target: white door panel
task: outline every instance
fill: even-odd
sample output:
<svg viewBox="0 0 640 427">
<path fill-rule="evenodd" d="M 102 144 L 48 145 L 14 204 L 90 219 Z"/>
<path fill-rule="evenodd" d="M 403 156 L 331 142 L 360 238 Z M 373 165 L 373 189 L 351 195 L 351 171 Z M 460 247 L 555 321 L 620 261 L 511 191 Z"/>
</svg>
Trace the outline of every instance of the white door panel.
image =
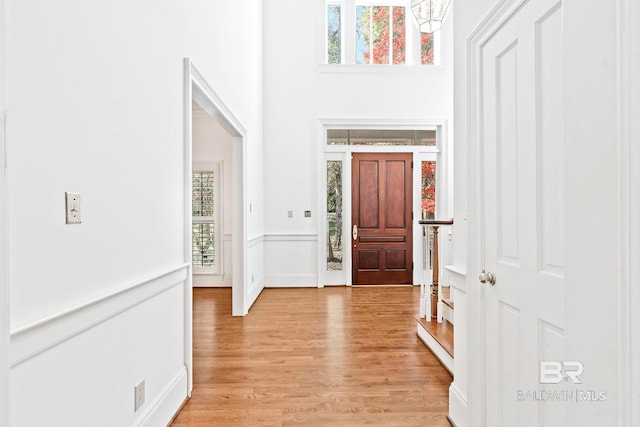
<svg viewBox="0 0 640 427">
<path fill-rule="evenodd" d="M 496 285 L 485 284 L 486 378 L 486 426 L 543 426 L 564 425 L 562 405 L 557 402 L 545 401 L 543 391 L 559 390 L 567 384 L 540 385 L 540 361 L 554 360 L 561 361 L 564 354 L 563 283 L 564 243 L 563 185 L 562 58 L 562 7 L 558 1 L 529 1 L 517 10 L 481 48 L 481 138 L 483 181 L 484 245 L 485 269 L 496 274 Z"/>
</svg>

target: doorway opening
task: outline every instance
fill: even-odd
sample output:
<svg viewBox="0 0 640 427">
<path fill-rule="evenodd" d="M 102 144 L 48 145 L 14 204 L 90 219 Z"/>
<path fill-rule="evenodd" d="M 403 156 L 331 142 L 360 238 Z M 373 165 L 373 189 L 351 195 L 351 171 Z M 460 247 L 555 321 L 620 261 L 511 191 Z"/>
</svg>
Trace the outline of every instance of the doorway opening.
<svg viewBox="0 0 640 427">
<path fill-rule="evenodd" d="M 214 117 L 210 116 L 195 100 L 192 105 L 192 267 L 193 287 L 232 287 L 232 266 L 231 245 L 233 218 L 231 213 L 233 192 L 227 190 L 227 186 L 232 180 L 233 172 L 231 167 L 233 138 Z"/>
<path fill-rule="evenodd" d="M 218 271 L 225 271 L 225 258 L 230 269 L 227 275 L 232 289 L 232 314 L 237 317 L 247 314 L 249 307 L 247 302 L 248 286 L 246 282 L 247 246 L 246 171 L 246 130 L 223 102 L 189 58 L 184 59 L 185 84 L 184 89 L 184 258 L 190 265 L 184 295 L 185 333 L 185 362 L 188 373 L 188 395 L 193 387 L 193 329 L 192 316 L 193 308 L 192 295 L 194 269 L 212 267 Z M 194 176 L 193 122 L 194 104 L 199 114 L 204 114 L 214 121 L 221 134 L 230 140 L 227 180 L 231 181 L 224 185 L 222 194 L 227 193 L 230 206 L 227 212 L 232 221 L 229 225 L 230 233 L 230 247 L 224 250 L 224 212 L 220 212 L 218 238 L 218 248 L 212 253 L 205 247 L 209 245 L 202 235 L 212 237 L 205 229 L 216 220 L 214 215 L 207 215 L 194 221 L 193 180 Z M 207 172 L 212 172 L 223 178 L 224 164 L 220 162 L 209 171 L 195 171 L 206 173 L 199 178 L 208 179 Z M 198 252 L 194 257 L 194 223 L 200 235 Z M 202 213 L 202 203 L 195 210 Z M 210 263 L 218 265 L 206 265 Z"/>
</svg>

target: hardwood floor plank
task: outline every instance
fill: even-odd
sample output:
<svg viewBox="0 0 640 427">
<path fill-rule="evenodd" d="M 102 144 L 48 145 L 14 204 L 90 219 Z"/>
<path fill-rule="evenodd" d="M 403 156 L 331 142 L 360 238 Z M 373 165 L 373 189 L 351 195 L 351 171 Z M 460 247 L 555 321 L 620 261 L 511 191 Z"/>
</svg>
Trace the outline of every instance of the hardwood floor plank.
<svg viewBox="0 0 640 427">
<path fill-rule="evenodd" d="M 246 317 L 231 317 L 231 289 L 194 288 L 194 388 L 192 396 L 173 422 L 172 426 L 355 426 L 364 425 L 387 426 L 448 426 L 448 387 L 453 379 L 417 337 L 415 331 L 415 315 L 418 310 L 419 289 L 415 287 L 374 287 L 358 288 L 341 287 L 318 289 L 265 289 Z"/>
</svg>

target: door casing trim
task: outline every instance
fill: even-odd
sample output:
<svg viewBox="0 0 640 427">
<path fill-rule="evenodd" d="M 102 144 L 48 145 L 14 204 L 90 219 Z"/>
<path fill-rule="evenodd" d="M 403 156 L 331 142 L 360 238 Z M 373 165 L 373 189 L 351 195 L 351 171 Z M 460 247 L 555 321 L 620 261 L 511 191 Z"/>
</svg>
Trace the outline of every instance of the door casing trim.
<svg viewBox="0 0 640 427">
<path fill-rule="evenodd" d="M 192 250 L 191 246 L 192 232 L 192 211 L 191 206 L 192 180 L 192 102 L 196 102 L 232 136 L 232 177 L 231 190 L 233 195 L 232 206 L 233 227 L 232 232 L 232 315 L 237 316 L 247 315 L 249 308 L 249 287 L 247 281 L 247 254 L 248 250 L 247 233 L 247 169 L 246 130 L 210 85 L 189 57 L 184 59 L 184 229 L 184 261 L 190 265 L 185 285 L 184 304 L 185 326 L 185 340 L 184 351 L 188 377 L 188 393 L 190 397 L 193 385 L 192 357 L 193 353 L 192 296 Z"/>
<path fill-rule="evenodd" d="M 344 161 L 343 178 L 343 218 L 348 218 L 351 222 L 351 154 L 355 152 L 378 152 L 383 153 L 412 152 L 414 163 L 430 159 L 424 156 L 438 157 L 442 165 L 450 165 L 449 121 L 445 119 L 403 120 L 399 119 L 351 119 L 323 118 L 318 120 L 317 132 L 317 188 L 318 266 L 317 281 L 319 289 L 331 283 L 327 283 L 326 260 L 326 203 L 326 179 L 324 166 L 326 161 L 339 159 Z M 326 145 L 327 129 L 388 129 L 407 130 L 420 129 L 436 130 L 437 147 L 417 146 L 348 146 Z M 439 217 L 451 217 L 453 212 L 453 188 L 451 167 L 447 167 L 447 177 L 443 173 L 444 167 L 437 170 L 438 193 L 443 195 L 436 214 Z M 413 258 L 415 267 L 413 278 L 414 284 L 419 284 L 424 278 L 420 267 L 422 263 L 422 246 L 417 235 L 420 231 L 419 227 L 413 227 Z M 350 251 L 343 251 L 343 271 L 346 275 L 344 282 L 348 286 L 352 285 L 351 275 L 352 263 Z M 414 166 L 413 187 L 413 212 L 419 212 L 419 192 L 415 189 L 420 180 L 420 169 Z M 349 241 L 351 232 L 350 227 L 343 227 L 343 242 Z"/>
</svg>

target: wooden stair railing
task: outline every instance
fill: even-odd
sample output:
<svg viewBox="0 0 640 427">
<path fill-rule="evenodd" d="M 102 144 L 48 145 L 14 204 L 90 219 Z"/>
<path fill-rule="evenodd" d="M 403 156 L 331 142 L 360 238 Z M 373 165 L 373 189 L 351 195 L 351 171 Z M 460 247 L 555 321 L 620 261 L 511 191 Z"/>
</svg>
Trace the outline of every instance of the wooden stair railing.
<svg viewBox="0 0 640 427">
<path fill-rule="evenodd" d="M 438 247 L 439 227 L 445 225 L 453 225 L 453 219 L 447 220 L 437 220 L 434 219 L 430 220 L 420 220 L 419 224 L 429 227 L 430 225 L 434 231 L 433 251 L 432 254 L 433 259 L 432 266 L 432 282 L 430 288 L 430 317 L 427 321 L 438 318 L 437 310 L 438 302 L 439 278 L 439 260 Z"/>
</svg>

